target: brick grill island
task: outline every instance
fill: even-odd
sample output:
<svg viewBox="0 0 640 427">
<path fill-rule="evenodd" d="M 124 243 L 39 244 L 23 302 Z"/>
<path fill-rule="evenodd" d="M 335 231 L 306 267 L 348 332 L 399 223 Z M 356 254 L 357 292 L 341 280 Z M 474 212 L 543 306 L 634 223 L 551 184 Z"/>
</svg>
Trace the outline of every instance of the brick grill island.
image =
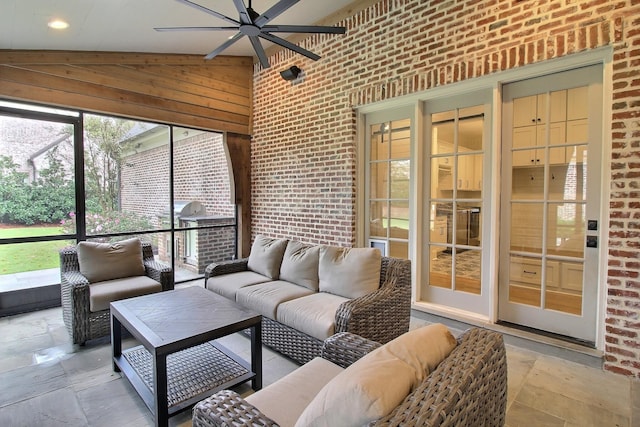
<svg viewBox="0 0 640 427">
<path fill-rule="evenodd" d="M 203 274 L 206 266 L 213 262 L 233 259 L 236 254 L 235 236 L 236 232 L 235 221 L 233 217 L 206 215 L 206 210 L 203 205 L 196 201 L 188 202 L 180 202 L 176 201 L 174 207 L 174 220 L 179 228 L 215 227 L 214 228 L 200 229 L 176 232 L 174 244 L 176 256 L 176 269 L 183 269 L 199 274 Z M 170 262 L 170 244 L 168 236 L 167 239 L 161 239 L 158 243 L 158 256 L 161 261 Z M 159 219 L 164 223 L 168 222 L 169 213 L 165 212 Z M 188 242 L 189 238 L 194 238 L 194 242 Z M 191 250 L 187 251 L 189 245 Z"/>
</svg>

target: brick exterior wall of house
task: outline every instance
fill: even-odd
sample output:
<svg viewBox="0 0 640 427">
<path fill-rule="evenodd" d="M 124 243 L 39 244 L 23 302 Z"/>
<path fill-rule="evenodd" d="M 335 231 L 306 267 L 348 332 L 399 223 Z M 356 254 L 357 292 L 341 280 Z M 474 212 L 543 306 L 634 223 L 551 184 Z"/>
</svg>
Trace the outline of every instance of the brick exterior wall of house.
<svg viewBox="0 0 640 427">
<path fill-rule="evenodd" d="M 605 46 L 613 46 L 614 56 L 611 87 L 613 115 L 605 120 L 611 124 L 611 194 L 609 202 L 609 266 L 606 285 L 605 370 L 640 378 L 640 196 L 640 0 L 541 0 L 519 1 L 478 0 L 451 1 L 384 0 L 338 23 L 347 27 L 347 35 L 311 35 L 300 44 L 323 57 L 320 61 L 314 62 L 285 50 L 270 57 L 272 68 L 263 70 L 256 66 L 254 81 L 254 128 L 252 146 L 252 233 L 295 238 L 310 242 L 350 245 L 355 243 L 356 157 L 356 118 L 353 107 L 376 102 Z M 294 64 L 305 71 L 304 83 L 294 85 L 281 79 L 278 72 Z"/>
<path fill-rule="evenodd" d="M 200 216 L 190 219 L 190 224 L 186 225 L 183 220 L 179 222 L 179 227 L 190 226 L 193 221 L 198 227 L 227 225 L 227 227 L 201 230 L 195 232 L 196 252 L 190 260 L 185 259 L 185 232 L 176 232 L 174 245 L 177 251 L 176 266 L 202 274 L 207 265 L 212 262 L 231 259 L 235 254 L 235 245 L 234 206 L 230 202 L 230 188 L 228 167 L 221 134 L 211 133 L 196 133 L 195 135 L 174 142 L 174 200 L 190 202 L 195 201 L 202 203 L 206 209 L 206 216 Z M 146 217 L 157 227 L 167 228 L 169 203 L 169 144 L 139 152 L 127 157 L 121 175 L 122 210 L 137 213 Z M 161 260 L 166 262 L 170 260 L 167 236 L 157 239 L 158 256 Z"/>
</svg>

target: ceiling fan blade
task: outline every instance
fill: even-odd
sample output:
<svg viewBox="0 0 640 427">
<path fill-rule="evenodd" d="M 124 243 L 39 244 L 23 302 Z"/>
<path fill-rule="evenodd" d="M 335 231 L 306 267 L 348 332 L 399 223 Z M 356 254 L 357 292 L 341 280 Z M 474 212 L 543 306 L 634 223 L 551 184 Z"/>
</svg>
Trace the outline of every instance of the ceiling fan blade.
<svg viewBox="0 0 640 427">
<path fill-rule="evenodd" d="M 253 21 L 254 25 L 258 26 L 260 28 L 298 2 L 300 0 L 281 0 Z"/>
<path fill-rule="evenodd" d="M 316 60 L 320 59 L 320 56 L 289 42 L 286 40 L 268 33 L 262 33 L 258 36 L 286 48 L 298 53 L 311 59 L 315 61 Z"/>
<path fill-rule="evenodd" d="M 259 36 L 249 36 L 250 41 L 262 66 L 264 68 L 270 68 L 270 64 L 265 51 L 258 37 Z"/>
<path fill-rule="evenodd" d="M 317 33 L 340 34 L 345 34 L 347 28 L 343 27 L 323 26 L 288 25 L 266 25 L 260 28 L 267 32 L 275 32 L 298 33 Z"/>
<path fill-rule="evenodd" d="M 238 30 L 238 27 L 155 27 L 154 30 L 161 32 L 165 32 L 176 31 L 176 32 L 183 31 L 225 31 Z"/>
<path fill-rule="evenodd" d="M 233 36 L 217 48 L 205 56 L 207 60 L 211 59 L 219 54 L 227 48 L 239 40 L 243 35 L 243 34 L 239 32 Z"/>
<path fill-rule="evenodd" d="M 189 0 L 175 0 L 186 5 L 190 6 L 194 8 L 221 19 L 233 24 L 240 25 L 240 23 L 234 19 L 228 17 L 198 4 Z"/>
<path fill-rule="evenodd" d="M 233 0 L 234 3 L 239 14 L 241 23 L 246 24 L 252 24 L 252 20 L 246 7 L 243 0 Z"/>
</svg>

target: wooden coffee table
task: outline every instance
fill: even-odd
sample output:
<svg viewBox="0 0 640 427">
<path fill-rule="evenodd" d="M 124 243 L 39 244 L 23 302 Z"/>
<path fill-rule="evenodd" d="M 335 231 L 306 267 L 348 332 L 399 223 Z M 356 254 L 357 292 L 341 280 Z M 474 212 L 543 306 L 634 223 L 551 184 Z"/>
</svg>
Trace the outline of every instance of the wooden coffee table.
<svg viewBox="0 0 640 427">
<path fill-rule="evenodd" d="M 246 309 L 223 297 L 201 287 L 190 287 L 132 298 L 111 303 L 111 336 L 114 372 L 121 371 L 130 382 L 154 414 L 157 426 L 167 426 L 169 417 L 217 391 L 251 380 L 253 389 L 257 391 L 262 387 L 261 315 Z M 251 329 L 251 365 L 213 340 L 246 329 Z M 142 345 L 122 350 L 122 330 L 124 326 Z"/>
</svg>

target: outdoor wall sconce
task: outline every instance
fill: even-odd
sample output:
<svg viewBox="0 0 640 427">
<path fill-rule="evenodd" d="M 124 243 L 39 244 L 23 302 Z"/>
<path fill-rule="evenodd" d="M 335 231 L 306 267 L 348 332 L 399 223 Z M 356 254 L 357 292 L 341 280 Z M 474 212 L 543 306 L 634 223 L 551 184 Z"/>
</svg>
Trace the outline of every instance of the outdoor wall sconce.
<svg viewBox="0 0 640 427">
<path fill-rule="evenodd" d="M 295 65 L 294 65 L 289 68 L 282 71 L 280 73 L 283 79 L 287 81 L 292 81 L 296 79 L 302 71 L 302 70 Z"/>
</svg>

